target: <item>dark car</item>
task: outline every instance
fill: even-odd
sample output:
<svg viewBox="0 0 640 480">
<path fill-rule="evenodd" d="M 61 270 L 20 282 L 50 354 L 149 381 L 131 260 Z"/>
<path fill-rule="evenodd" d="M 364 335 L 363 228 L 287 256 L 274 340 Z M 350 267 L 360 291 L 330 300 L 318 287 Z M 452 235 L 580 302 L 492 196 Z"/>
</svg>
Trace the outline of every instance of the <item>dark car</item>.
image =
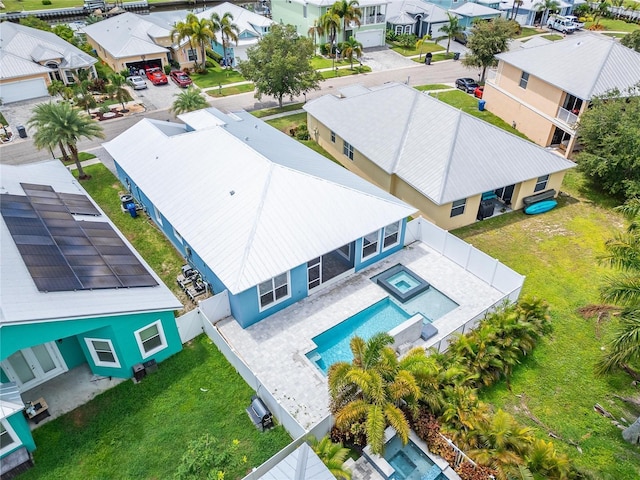
<svg viewBox="0 0 640 480">
<path fill-rule="evenodd" d="M 466 33 L 464 32 L 463 32 L 456 34 L 454 37 L 454 41 L 455 41 L 463 45 L 466 45 L 468 41 L 468 37 Z"/>
<path fill-rule="evenodd" d="M 475 80 L 471 78 L 460 78 L 455 81 L 456 88 L 460 89 L 468 93 L 474 93 L 475 89 L 479 86 Z"/>
<path fill-rule="evenodd" d="M 178 70 L 174 70 L 169 73 L 171 78 L 179 87 L 186 88 L 190 86 L 193 83 L 191 78 L 185 72 Z"/>
<path fill-rule="evenodd" d="M 483 94 L 484 87 L 482 86 L 477 86 L 479 87 L 475 88 L 474 93 L 473 91 L 474 96 L 480 99 L 482 98 Z"/>
</svg>

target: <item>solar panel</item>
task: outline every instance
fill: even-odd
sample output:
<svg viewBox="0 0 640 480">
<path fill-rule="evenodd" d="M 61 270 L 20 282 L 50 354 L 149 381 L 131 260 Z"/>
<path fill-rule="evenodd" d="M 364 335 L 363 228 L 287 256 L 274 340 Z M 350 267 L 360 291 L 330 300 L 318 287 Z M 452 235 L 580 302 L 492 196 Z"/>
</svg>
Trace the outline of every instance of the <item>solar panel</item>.
<svg viewBox="0 0 640 480">
<path fill-rule="evenodd" d="M 0 210 L 5 223 L 37 288 L 47 292 L 129 287 L 154 286 L 158 284 L 109 223 L 103 222 L 77 221 L 72 214 L 99 216 L 99 212 L 88 198 L 82 195 L 55 192 L 49 185 L 21 184 L 27 196 L 0 194 Z"/>
</svg>

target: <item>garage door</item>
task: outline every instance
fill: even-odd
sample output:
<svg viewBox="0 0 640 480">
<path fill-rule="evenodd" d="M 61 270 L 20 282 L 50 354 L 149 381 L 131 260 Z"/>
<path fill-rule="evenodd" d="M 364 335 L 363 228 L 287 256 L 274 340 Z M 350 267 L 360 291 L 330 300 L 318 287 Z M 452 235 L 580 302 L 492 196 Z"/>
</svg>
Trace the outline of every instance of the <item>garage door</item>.
<svg viewBox="0 0 640 480">
<path fill-rule="evenodd" d="M 36 79 L 26 80 L 18 82 L 4 83 L 0 85 L 0 97 L 4 103 L 8 103 L 40 97 L 48 96 L 47 88 L 43 78 L 38 78 Z"/>
<path fill-rule="evenodd" d="M 384 32 L 380 30 L 373 30 L 375 31 L 370 31 L 356 32 L 356 40 L 360 42 L 363 46 L 363 48 L 382 46 L 384 46 Z"/>
</svg>

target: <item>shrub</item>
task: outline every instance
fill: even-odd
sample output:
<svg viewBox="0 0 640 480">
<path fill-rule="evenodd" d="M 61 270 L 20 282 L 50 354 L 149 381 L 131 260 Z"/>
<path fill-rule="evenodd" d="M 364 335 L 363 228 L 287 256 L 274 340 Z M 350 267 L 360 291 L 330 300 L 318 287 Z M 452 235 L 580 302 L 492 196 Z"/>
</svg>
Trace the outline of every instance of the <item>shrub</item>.
<svg viewBox="0 0 640 480">
<path fill-rule="evenodd" d="M 190 480 L 214 478 L 223 479 L 225 471 L 230 467 L 236 467 L 247 461 L 245 456 L 241 457 L 238 451 L 239 445 L 239 441 L 234 439 L 230 446 L 222 444 L 216 439 L 206 434 L 199 438 L 190 442 L 179 463 L 174 476 L 178 480 Z"/>
<path fill-rule="evenodd" d="M 208 49 L 207 51 L 206 49 L 206 56 L 219 64 L 221 61 L 222 60 L 222 56 L 216 52 L 212 50 Z"/>
<path fill-rule="evenodd" d="M 165 74 L 167 75 L 171 72 L 172 68 L 171 65 L 164 65 L 163 69 Z"/>
<path fill-rule="evenodd" d="M 42 5 L 52 5 L 52 1 L 50 0 L 42 0 Z"/>
<path fill-rule="evenodd" d="M 301 123 L 297 128 L 295 134 L 295 138 L 298 140 L 309 140 L 310 137 L 307 125 L 306 123 Z"/>
<path fill-rule="evenodd" d="M 414 421 L 412 426 L 417 435 L 427 443 L 428 445 L 434 442 L 434 439 L 439 436 L 438 434 L 440 430 L 440 425 L 435 416 L 428 412 L 425 407 L 421 407 L 416 419 Z"/>
<path fill-rule="evenodd" d="M 479 465 L 475 466 L 469 462 L 465 461 L 455 468 L 456 473 L 460 476 L 461 480 L 487 480 L 495 477 L 497 473 L 496 471 L 487 467 Z"/>
<path fill-rule="evenodd" d="M 387 29 L 386 32 L 386 41 L 389 42 L 393 42 L 397 40 L 398 36 L 395 32 L 395 31 L 391 29 Z"/>
<path fill-rule="evenodd" d="M 366 430 L 364 423 L 353 423 L 348 430 L 339 429 L 336 425 L 331 429 L 330 438 L 333 443 L 341 443 L 346 446 L 360 452 L 367 445 Z"/>
<path fill-rule="evenodd" d="M 210 60 L 206 60 L 205 64 L 206 68 L 215 68 L 217 65 L 214 61 Z"/>
<path fill-rule="evenodd" d="M 323 55 L 325 56 L 329 54 L 330 48 L 330 44 L 328 43 L 323 43 L 319 45 L 321 55 Z"/>
<path fill-rule="evenodd" d="M 413 48 L 414 48 L 416 43 L 417 39 L 416 35 L 412 34 L 402 34 L 397 36 L 397 42 L 403 47 L 408 49 Z"/>
</svg>

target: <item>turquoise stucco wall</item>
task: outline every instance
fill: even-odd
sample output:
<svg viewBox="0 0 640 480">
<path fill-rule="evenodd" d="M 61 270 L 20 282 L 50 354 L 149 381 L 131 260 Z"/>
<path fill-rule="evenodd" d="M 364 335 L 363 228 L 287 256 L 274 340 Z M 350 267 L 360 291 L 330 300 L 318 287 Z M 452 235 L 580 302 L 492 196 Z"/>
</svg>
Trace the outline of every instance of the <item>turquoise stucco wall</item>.
<svg viewBox="0 0 640 480">
<path fill-rule="evenodd" d="M 3 326 L 0 342 L 1 361 L 18 350 L 62 339 L 66 344 L 62 349 L 71 363 L 70 368 L 82 363 L 77 348 L 80 348 L 93 373 L 100 375 L 127 378 L 132 377 L 132 366 L 152 358 L 159 362 L 180 351 L 182 347 L 173 312 L 165 311 L 162 312 L 149 312 L 107 317 L 99 317 L 84 319 Z M 134 332 L 158 320 L 162 321 L 167 347 L 148 358 L 142 358 Z M 112 341 L 120 364 L 120 368 L 99 367 L 95 365 L 84 341 L 85 337 L 98 338 L 106 338 Z M 75 344 L 69 337 L 75 337 Z"/>
<path fill-rule="evenodd" d="M 22 446 L 26 447 L 28 451 L 33 452 L 36 448 L 35 442 L 32 435 L 28 424 L 21 410 L 4 419 L 11 427 L 14 431 L 19 441 L 16 446 L 2 455 L 3 458 Z"/>
<path fill-rule="evenodd" d="M 68 338 L 57 339 L 56 344 L 68 368 L 71 369 L 76 367 L 86 362 L 86 358 L 77 338 L 75 337 L 66 337 Z"/>
</svg>

